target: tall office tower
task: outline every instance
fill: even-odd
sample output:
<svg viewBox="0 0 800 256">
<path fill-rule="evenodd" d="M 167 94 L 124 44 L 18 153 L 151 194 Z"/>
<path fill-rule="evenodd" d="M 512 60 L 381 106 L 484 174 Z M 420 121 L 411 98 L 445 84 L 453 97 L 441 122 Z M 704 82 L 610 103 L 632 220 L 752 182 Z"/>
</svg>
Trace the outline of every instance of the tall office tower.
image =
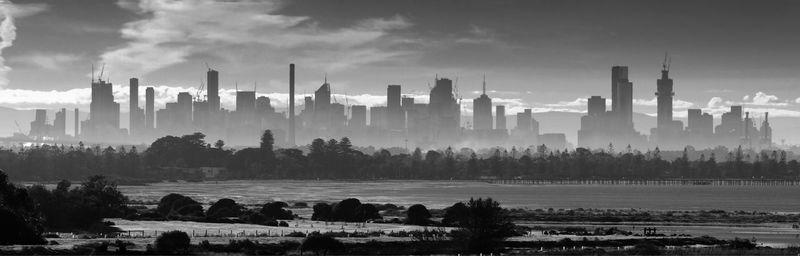
<svg viewBox="0 0 800 256">
<path fill-rule="evenodd" d="M 507 124 L 505 112 L 505 106 L 503 105 L 497 105 L 496 108 L 495 112 L 496 118 L 496 124 L 495 126 L 497 130 L 503 130 L 507 129 Z"/>
<path fill-rule="evenodd" d="M 236 112 L 241 115 L 245 115 L 252 116 L 255 114 L 255 109 L 256 103 L 255 105 L 256 96 L 255 91 L 238 91 L 236 94 Z"/>
<path fill-rule="evenodd" d="M 304 108 L 303 112 L 308 112 L 309 114 L 313 113 L 314 109 L 314 101 L 313 97 L 309 96 L 305 96 L 307 97 L 304 97 Z"/>
<path fill-rule="evenodd" d="M 115 137 L 119 135 L 120 111 L 120 105 L 114 101 L 112 84 L 101 79 L 98 79 L 92 82 L 92 89 L 89 118 L 83 126 L 83 135 L 90 140 L 97 139 L 101 139 L 106 140 Z"/>
<path fill-rule="evenodd" d="M 531 109 L 525 109 L 524 112 L 518 113 L 517 114 L 517 125 L 516 130 L 528 131 L 532 130 L 532 121 L 533 121 Z"/>
<path fill-rule="evenodd" d="M 319 89 L 315 91 L 314 95 L 314 103 L 313 122 L 315 126 L 321 128 L 328 127 L 330 124 L 330 112 L 331 92 L 330 85 L 326 78 L 324 84 L 319 87 Z"/>
<path fill-rule="evenodd" d="M 309 96 L 305 96 L 304 98 L 304 102 L 303 109 L 300 114 L 301 118 L 302 126 L 305 127 L 311 127 L 313 122 L 314 114 L 314 102 L 313 97 Z"/>
<path fill-rule="evenodd" d="M 401 85 L 388 85 L 387 90 L 387 94 L 388 128 L 393 129 L 403 129 L 405 126 L 405 116 L 401 104 Z"/>
<path fill-rule="evenodd" d="M 657 97 L 657 129 L 665 129 L 673 123 L 673 98 L 674 94 L 673 87 L 673 80 L 669 76 L 669 69 L 667 57 L 665 55 L 665 59 L 662 65 L 661 78 L 657 80 L 657 91 L 655 94 Z"/>
<path fill-rule="evenodd" d="M 60 138 L 66 135 L 66 117 L 67 113 L 65 108 L 63 108 L 58 112 L 56 112 L 54 122 L 53 124 L 54 130 L 51 134 L 55 137 Z"/>
<path fill-rule="evenodd" d="M 218 71 L 211 69 L 207 70 L 207 85 L 208 99 L 209 109 L 211 113 L 216 113 L 220 108 L 219 85 L 219 75 Z"/>
<path fill-rule="evenodd" d="M 404 110 L 408 110 L 409 108 L 413 108 L 415 101 L 413 97 L 410 97 L 404 96 L 401 101 L 401 106 Z"/>
<path fill-rule="evenodd" d="M 367 111 L 366 106 L 362 105 L 353 105 L 351 108 L 351 117 L 348 123 L 348 126 L 352 129 L 362 129 L 366 127 Z"/>
<path fill-rule="evenodd" d="M 175 114 L 172 118 L 176 126 L 183 131 L 188 132 L 191 127 L 193 111 L 192 110 L 192 104 L 193 102 L 191 94 L 187 92 L 180 92 L 178 95 L 176 108 L 174 114 Z"/>
<path fill-rule="evenodd" d="M 76 108 L 74 110 L 74 129 L 73 136 L 76 138 L 78 138 L 80 134 L 80 125 L 79 114 L 79 110 L 80 109 Z"/>
<path fill-rule="evenodd" d="M 290 63 L 289 68 L 289 127 L 289 134 L 287 139 L 289 146 L 294 146 L 296 143 L 296 136 L 295 131 L 296 133 L 295 108 L 295 65 Z"/>
<path fill-rule="evenodd" d="M 430 91 L 428 108 L 430 117 L 430 124 L 433 139 L 435 142 L 438 138 L 445 137 L 448 139 L 454 139 L 458 136 L 457 132 L 460 126 L 460 107 L 453 92 L 453 84 L 452 80 L 445 78 L 436 78 L 435 85 Z"/>
<path fill-rule="evenodd" d="M 130 93 L 129 98 L 129 135 L 136 135 L 140 132 L 137 130 L 140 126 L 139 110 L 138 103 L 139 97 L 138 90 L 139 80 L 136 78 L 129 78 L 129 87 Z"/>
<path fill-rule="evenodd" d="M 29 136 L 34 137 L 40 137 L 47 136 L 48 134 L 47 115 L 46 110 L 42 109 L 35 109 L 35 120 L 30 123 L 30 127 Z"/>
<path fill-rule="evenodd" d="M 769 112 L 765 113 L 765 118 L 763 122 L 762 123 L 760 130 L 762 134 L 761 135 L 761 147 L 772 148 L 772 129 L 769 123 Z"/>
<path fill-rule="evenodd" d="M 146 90 L 146 95 L 145 118 L 145 127 L 147 130 L 151 130 L 155 128 L 154 124 L 155 118 L 154 113 L 155 115 L 154 102 L 154 88 L 152 87 L 147 87 Z"/>
<path fill-rule="evenodd" d="M 370 108 L 370 115 L 369 126 L 372 127 L 376 128 L 383 129 L 387 128 L 387 111 L 388 113 L 387 107 L 383 106 L 374 106 Z"/>
<path fill-rule="evenodd" d="M 474 130 L 492 130 L 492 123 L 493 119 L 492 114 L 492 101 L 490 97 L 486 94 L 486 87 L 485 76 L 484 78 L 482 90 L 484 92 L 477 98 L 473 102 L 473 124 Z"/>
<path fill-rule="evenodd" d="M 257 114 L 260 115 L 266 115 L 270 114 L 275 113 L 275 109 L 271 106 L 271 102 L 270 98 L 263 96 L 261 96 L 256 99 L 255 104 L 255 109 Z"/>
<path fill-rule="evenodd" d="M 612 89 L 611 87 L 612 95 L 612 112 L 620 112 L 620 108 L 619 104 L 620 102 L 618 86 L 618 81 L 623 80 L 627 80 L 628 76 L 628 67 L 624 66 L 612 66 L 612 76 L 611 81 Z"/>
<path fill-rule="evenodd" d="M 633 114 L 633 83 L 628 80 L 628 67 L 624 66 L 614 66 L 612 69 L 612 110 L 623 128 L 633 128 L 632 116 Z"/>
<path fill-rule="evenodd" d="M 707 113 L 702 113 L 702 109 L 688 109 L 688 118 L 687 131 L 692 134 L 709 137 L 709 136 L 713 135 L 713 116 Z"/>
<path fill-rule="evenodd" d="M 588 115 L 591 116 L 599 116 L 605 114 L 606 110 L 606 99 L 599 96 L 591 96 L 588 100 Z"/>
</svg>

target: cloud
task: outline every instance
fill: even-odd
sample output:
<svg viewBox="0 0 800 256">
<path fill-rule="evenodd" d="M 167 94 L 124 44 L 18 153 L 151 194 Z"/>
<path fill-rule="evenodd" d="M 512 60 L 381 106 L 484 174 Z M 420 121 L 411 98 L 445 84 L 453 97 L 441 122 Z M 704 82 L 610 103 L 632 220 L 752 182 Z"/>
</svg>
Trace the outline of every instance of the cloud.
<svg viewBox="0 0 800 256">
<path fill-rule="evenodd" d="M 7 48 L 12 46 L 13 42 L 16 38 L 16 28 L 14 22 L 14 14 L 19 12 L 17 8 L 13 5 L 4 1 L 0 1 L 0 13 L 3 19 L 0 23 L 0 88 L 6 87 L 9 83 L 7 75 L 11 68 L 5 64 L 5 59 L 2 55 L 2 51 Z"/>
<path fill-rule="evenodd" d="M 648 100 L 642 99 L 634 99 L 633 102 L 634 105 L 644 106 L 651 107 L 655 107 L 658 105 L 657 102 L 657 97 Z M 673 99 L 673 108 L 678 109 L 687 109 L 695 106 L 695 104 L 694 103 L 678 99 Z"/>
<path fill-rule="evenodd" d="M 724 100 L 720 97 L 712 97 L 708 102 L 707 104 L 707 108 L 716 108 L 720 106 L 723 101 Z"/>
<path fill-rule="evenodd" d="M 561 101 L 557 103 L 551 104 L 545 104 L 545 106 L 552 107 L 583 107 L 587 106 L 588 102 L 588 98 L 582 97 L 584 98 L 578 98 L 572 101 Z"/>
<path fill-rule="evenodd" d="M 35 66 L 35 67 L 49 70 L 54 71 L 58 71 L 63 70 L 65 66 L 73 63 L 78 61 L 82 59 L 82 57 L 78 55 L 62 53 L 55 53 L 35 52 L 31 53 L 11 59 L 10 61 Z"/>
<path fill-rule="evenodd" d="M 410 27 L 411 23 L 401 16 L 360 20 L 349 26 L 340 28 L 324 28 L 309 17 L 274 14 L 281 7 L 278 2 L 268 1 L 169 0 L 142 0 L 138 2 L 127 0 L 119 2 L 122 7 L 138 12 L 145 18 L 125 24 L 121 31 L 122 37 L 130 42 L 101 54 L 101 60 L 113 69 L 126 74 L 144 74 L 184 62 L 193 56 L 210 54 L 233 63 L 241 63 L 243 58 L 253 58 L 253 54 L 264 54 L 263 59 L 284 63 L 290 58 L 296 62 L 333 71 L 389 60 L 410 54 L 410 52 L 390 49 L 396 40 L 390 36 L 390 32 Z"/>
<path fill-rule="evenodd" d="M 795 98 L 795 103 L 796 103 L 800 104 L 800 98 L 799 96 L 796 100 Z"/>
</svg>

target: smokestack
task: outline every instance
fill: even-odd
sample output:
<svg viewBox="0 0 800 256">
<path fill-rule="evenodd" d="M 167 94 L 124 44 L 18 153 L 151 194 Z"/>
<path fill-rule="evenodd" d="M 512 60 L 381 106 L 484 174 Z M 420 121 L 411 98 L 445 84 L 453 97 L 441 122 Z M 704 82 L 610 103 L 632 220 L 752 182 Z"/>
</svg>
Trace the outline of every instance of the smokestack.
<svg viewBox="0 0 800 256">
<path fill-rule="evenodd" d="M 79 136 L 79 110 L 80 109 L 76 108 L 74 110 L 74 137 L 77 139 Z"/>
<path fill-rule="evenodd" d="M 295 145 L 295 97 L 295 73 L 294 75 L 295 65 L 290 63 L 289 68 L 289 104 L 290 102 L 289 109 L 289 134 L 288 143 L 291 147 Z"/>
</svg>

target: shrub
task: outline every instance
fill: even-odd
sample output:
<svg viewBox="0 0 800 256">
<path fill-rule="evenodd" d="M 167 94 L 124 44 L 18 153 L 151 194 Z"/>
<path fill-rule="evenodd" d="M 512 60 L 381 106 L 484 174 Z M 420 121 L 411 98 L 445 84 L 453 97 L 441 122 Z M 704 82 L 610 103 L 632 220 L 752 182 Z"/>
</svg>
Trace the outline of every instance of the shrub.
<svg viewBox="0 0 800 256">
<path fill-rule="evenodd" d="M 313 213 L 311 218 L 312 220 L 321 221 L 326 221 L 331 220 L 332 208 L 331 206 L 325 203 L 318 203 L 313 206 Z"/>
<path fill-rule="evenodd" d="M 302 243 L 300 246 L 301 254 L 305 251 L 312 251 L 317 254 L 321 254 L 326 255 L 331 252 L 343 252 L 345 248 L 342 242 L 330 236 L 324 235 L 309 235 Z"/>
<path fill-rule="evenodd" d="M 289 210 L 283 209 L 289 206 L 287 203 L 278 201 L 279 202 L 273 202 L 265 204 L 261 209 L 260 213 L 269 218 L 281 220 L 290 220 L 294 218 L 293 213 Z"/>
<path fill-rule="evenodd" d="M 176 254 L 187 253 L 191 244 L 190 243 L 190 239 L 187 233 L 180 231 L 170 231 L 161 234 L 155 241 L 155 248 L 159 253 Z"/>
<path fill-rule="evenodd" d="M 382 219 L 382 218 L 374 204 L 362 204 L 356 208 L 355 211 L 355 218 L 359 221 L 364 221 L 376 219 Z"/>
<path fill-rule="evenodd" d="M 336 204 L 333 208 L 332 214 L 333 220 L 340 221 L 347 221 L 351 222 L 360 221 L 356 217 L 356 210 L 361 204 L 360 200 L 353 198 L 343 200 Z"/>
<path fill-rule="evenodd" d="M 431 215 L 427 208 L 423 205 L 419 204 L 415 204 L 408 208 L 407 212 L 407 216 L 406 223 L 414 225 L 428 225 L 430 222 Z"/>
<path fill-rule="evenodd" d="M 233 217 L 238 217 L 241 213 L 242 207 L 233 200 L 231 199 L 225 198 L 219 200 L 210 206 L 208 210 L 206 211 L 206 215 L 208 218 L 215 219 Z"/>
<path fill-rule="evenodd" d="M 0 233 L 0 245 L 23 244 L 44 244 L 45 240 L 40 236 L 41 232 L 37 231 L 30 223 L 26 221 L 24 217 L 4 207 L 0 207 Z"/>
<path fill-rule="evenodd" d="M 204 215 L 202 205 L 198 202 L 188 197 L 176 193 L 172 193 L 168 195 L 161 198 L 157 207 L 157 211 L 163 216 L 167 217 L 172 216 L 197 216 L 199 217 Z"/>
<path fill-rule="evenodd" d="M 448 226 L 460 226 L 466 224 L 469 214 L 469 209 L 463 202 L 458 202 L 452 206 L 445 209 L 445 214 L 442 220 L 442 224 Z"/>
</svg>

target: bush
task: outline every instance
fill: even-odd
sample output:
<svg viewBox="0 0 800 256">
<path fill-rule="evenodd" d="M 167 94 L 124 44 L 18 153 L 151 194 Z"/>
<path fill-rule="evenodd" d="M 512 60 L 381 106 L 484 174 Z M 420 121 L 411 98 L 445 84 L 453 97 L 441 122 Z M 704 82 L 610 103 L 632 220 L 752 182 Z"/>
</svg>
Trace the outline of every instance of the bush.
<svg viewBox="0 0 800 256">
<path fill-rule="evenodd" d="M 237 217 L 241 214 L 242 208 L 241 206 L 237 204 L 234 200 L 226 198 L 219 200 L 210 206 L 206 212 L 206 216 L 211 219 L 216 219 L 232 217 Z"/>
<path fill-rule="evenodd" d="M 469 216 L 469 209 L 463 202 L 458 202 L 452 206 L 445 209 L 445 214 L 442 220 L 442 224 L 448 226 L 460 226 L 466 224 Z"/>
<path fill-rule="evenodd" d="M 20 215 L 4 207 L 0 207 L 0 232 L 0 245 L 23 244 L 44 244 L 45 240 L 41 236 L 41 232 L 38 231 Z"/>
<path fill-rule="evenodd" d="M 338 221 L 342 221 L 355 222 L 359 220 L 355 216 L 356 210 L 361 204 L 360 200 L 353 198 L 342 200 L 342 201 L 333 206 L 333 210 L 332 214 L 333 220 Z"/>
<path fill-rule="evenodd" d="M 630 254 L 637 255 L 658 255 L 662 254 L 658 246 L 650 242 L 641 242 L 637 244 L 633 248 L 628 251 Z"/>
<path fill-rule="evenodd" d="M 515 226 L 509 220 L 505 211 L 501 208 L 499 203 L 489 198 L 484 199 L 478 198 L 477 200 L 472 199 L 466 204 L 468 211 L 468 215 L 464 223 L 460 224 L 461 229 L 458 233 L 458 239 L 466 243 L 467 250 L 471 252 L 489 252 L 493 251 L 499 241 L 514 234 L 514 230 Z"/>
<path fill-rule="evenodd" d="M 317 221 L 326 221 L 331 220 L 332 208 L 331 206 L 325 203 L 318 203 L 313 206 L 313 213 L 311 219 Z"/>
<path fill-rule="evenodd" d="M 359 221 L 364 221 L 378 219 L 382 219 L 382 218 L 374 204 L 362 204 L 356 208 L 355 211 L 355 218 Z"/>
<path fill-rule="evenodd" d="M 431 215 L 427 208 L 423 205 L 419 204 L 415 204 L 408 208 L 407 212 L 407 216 L 406 223 L 414 225 L 428 225 L 431 221 L 430 222 Z"/>
<path fill-rule="evenodd" d="M 312 251 L 319 255 L 320 254 L 326 255 L 331 252 L 343 252 L 345 248 L 342 242 L 330 236 L 324 235 L 309 235 L 302 243 L 300 247 L 301 254 L 305 251 Z"/>
<path fill-rule="evenodd" d="M 293 205 L 293 207 L 298 208 L 307 208 L 308 206 L 309 205 L 305 202 L 295 202 Z"/>
<path fill-rule="evenodd" d="M 185 232 L 179 231 L 171 231 L 160 234 L 155 242 L 155 248 L 159 253 L 174 254 L 183 254 L 188 253 L 190 246 L 190 240 L 189 236 Z"/>
<path fill-rule="evenodd" d="M 281 220 L 290 220 L 294 218 L 293 213 L 289 210 L 283 209 L 289 206 L 287 203 L 278 201 L 279 202 L 273 202 L 265 204 L 261 209 L 260 213 L 269 218 Z"/>
<path fill-rule="evenodd" d="M 168 195 L 161 198 L 157 207 L 157 211 L 163 216 L 167 217 L 174 216 L 191 216 L 202 217 L 204 214 L 202 206 L 200 203 L 188 197 L 176 193 L 172 193 Z"/>
</svg>

